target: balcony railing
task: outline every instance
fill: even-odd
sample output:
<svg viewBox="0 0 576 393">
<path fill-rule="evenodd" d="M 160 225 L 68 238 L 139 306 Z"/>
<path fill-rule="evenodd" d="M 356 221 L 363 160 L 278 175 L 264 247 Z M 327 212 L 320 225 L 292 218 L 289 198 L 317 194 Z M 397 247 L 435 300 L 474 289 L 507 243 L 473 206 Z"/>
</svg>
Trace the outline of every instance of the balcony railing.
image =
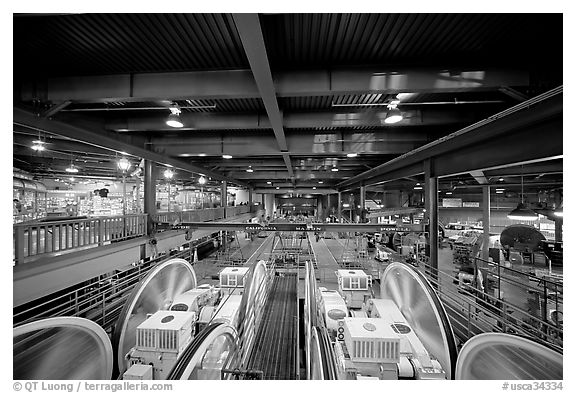
<svg viewBox="0 0 576 393">
<path fill-rule="evenodd" d="M 146 234 L 147 226 L 146 214 L 132 214 L 123 216 L 99 217 L 76 219 L 68 219 L 56 221 L 22 223 L 14 225 L 14 253 L 15 263 L 21 262 L 26 258 L 39 255 L 90 246 L 104 245 L 114 241 L 118 241 L 140 236 Z"/>
<path fill-rule="evenodd" d="M 145 235 L 147 234 L 147 214 L 131 214 L 123 216 L 61 219 L 57 221 L 38 221 L 15 224 L 13 228 L 14 264 L 23 263 L 25 259 L 45 254 L 83 248 L 100 246 L 114 242 Z M 258 206 L 243 205 L 243 206 L 176 212 L 160 213 L 154 216 L 154 220 L 160 222 L 200 222 L 217 220 L 236 216 L 258 210 Z M 226 208 L 226 216 L 223 215 Z"/>
</svg>

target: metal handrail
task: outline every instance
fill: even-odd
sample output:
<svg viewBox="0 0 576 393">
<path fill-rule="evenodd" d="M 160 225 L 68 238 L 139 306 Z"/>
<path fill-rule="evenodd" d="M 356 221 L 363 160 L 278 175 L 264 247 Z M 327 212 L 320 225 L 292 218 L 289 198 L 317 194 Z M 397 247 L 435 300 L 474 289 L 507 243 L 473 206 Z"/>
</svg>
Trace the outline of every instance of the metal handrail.
<svg viewBox="0 0 576 393">
<path fill-rule="evenodd" d="M 469 321 L 465 330 L 466 338 L 470 338 L 472 334 L 471 329 L 472 325 L 482 331 L 478 324 L 474 324 L 474 320 L 482 322 L 493 330 L 506 331 L 510 328 L 531 338 L 540 341 L 544 340 L 555 345 L 561 344 L 563 335 L 563 328 L 535 316 L 515 305 L 505 300 L 483 292 L 471 285 L 460 282 L 452 290 L 450 285 L 435 285 L 443 304 L 464 319 Z M 455 278 L 427 264 L 420 262 L 418 267 L 428 278 L 432 283 L 447 280 L 451 281 Z M 466 314 L 453 304 L 469 306 Z M 498 321 L 499 325 L 493 326 L 493 321 L 487 320 L 482 314 Z M 533 329 L 527 330 L 528 326 L 539 326 L 540 330 L 536 334 Z M 451 322 L 462 325 L 451 313 Z M 471 296 L 464 296 L 458 291 L 459 287 Z M 517 316 L 509 315 L 509 311 L 517 314 Z"/>
</svg>

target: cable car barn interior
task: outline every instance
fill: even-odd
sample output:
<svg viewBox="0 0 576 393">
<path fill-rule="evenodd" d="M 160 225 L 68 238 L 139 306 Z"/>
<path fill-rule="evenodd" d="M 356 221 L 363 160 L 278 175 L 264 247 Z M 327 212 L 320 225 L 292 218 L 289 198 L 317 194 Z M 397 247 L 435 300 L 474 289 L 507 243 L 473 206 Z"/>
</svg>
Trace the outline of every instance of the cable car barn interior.
<svg viewBox="0 0 576 393">
<path fill-rule="evenodd" d="M 14 14 L 13 209 L 13 378 L 19 380 L 200 380 L 249 379 L 282 380 L 516 380 L 563 380 L 563 143 L 562 14 L 254 14 L 125 14 Z M 534 50 L 547 47 L 545 57 Z"/>
</svg>

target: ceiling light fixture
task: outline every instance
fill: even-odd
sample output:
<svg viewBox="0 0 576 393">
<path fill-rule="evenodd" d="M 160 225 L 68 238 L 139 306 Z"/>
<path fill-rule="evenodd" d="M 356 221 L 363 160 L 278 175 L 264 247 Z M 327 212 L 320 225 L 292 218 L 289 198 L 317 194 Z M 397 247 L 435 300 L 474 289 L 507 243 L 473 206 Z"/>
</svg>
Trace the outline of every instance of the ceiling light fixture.
<svg viewBox="0 0 576 393">
<path fill-rule="evenodd" d="M 33 150 L 38 151 L 43 151 L 45 150 L 44 143 L 46 143 L 40 140 L 35 140 L 34 142 L 33 140 L 33 144 L 31 147 Z"/>
<path fill-rule="evenodd" d="M 74 166 L 74 164 L 72 164 L 64 170 L 66 170 L 66 172 L 71 173 L 78 173 L 79 169 Z"/>
<path fill-rule="evenodd" d="M 180 115 L 181 111 L 176 105 L 170 107 L 169 109 L 171 113 L 168 117 L 166 121 L 166 124 L 171 127 L 176 128 L 182 128 L 183 124 L 180 118 Z"/>
<path fill-rule="evenodd" d="M 254 172 L 251 166 L 250 166 L 246 169 L 246 173 L 247 172 L 251 173 Z"/>
<path fill-rule="evenodd" d="M 504 178 L 501 177 L 497 180 L 501 182 L 504 181 Z"/>
<path fill-rule="evenodd" d="M 391 109 L 390 109 L 384 121 L 387 124 L 394 124 L 399 122 L 404 119 L 401 113 L 398 109 L 394 108 L 393 108 Z"/>
<path fill-rule="evenodd" d="M 169 180 L 173 178 L 174 174 L 174 172 L 172 170 L 168 169 L 167 168 L 164 172 L 164 177 Z"/>
<path fill-rule="evenodd" d="M 347 153 L 347 157 L 350 158 L 354 158 L 358 156 L 358 153 Z"/>
<path fill-rule="evenodd" d="M 312 189 L 316 190 L 316 187 L 314 186 L 313 185 Z"/>
<path fill-rule="evenodd" d="M 224 159 L 229 159 L 233 158 L 233 156 L 228 154 L 223 154 L 222 157 Z"/>
<path fill-rule="evenodd" d="M 117 163 L 118 168 L 123 172 L 124 172 L 128 171 L 131 166 L 131 164 L 129 160 L 125 158 L 121 158 Z"/>
<path fill-rule="evenodd" d="M 277 186 L 276 189 L 279 190 L 281 188 Z"/>
<path fill-rule="evenodd" d="M 538 214 L 533 211 L 524 205 L 523 200 L 523 175 L 521 175 L 521 200 L 517 207 L 508 214 L 507 217 L 512 220 L 533 221 L 538 220 Z"/>
<path fill-rule="evenodd" d="M 270 185 L 273 183 L 270 181 L 265 182 L 269 185 Z"/>
<path fill-rule="evenodd" d="M 447 195 L 451 195 L 454 194 L 450 191 L 447 191 L 446 194 Z"/>
<path fill-rule="evenodd" d="M 317 182 L 320 184 L 323 184 L 323 181 L 321 180 Z"/>
<path fill-rule="evenodd" d="M 332 167 L 331 170 L 333 172 L 337 172 L 340 170 L 336 167 Z"/>
<path fill-rule="evenodd" d="M 205 177 L 204 176 L 200 176 L 199 180 L 198 178 L 198 183 L 202 185 L 204 185 L 207 181 Z"/>
</svg>

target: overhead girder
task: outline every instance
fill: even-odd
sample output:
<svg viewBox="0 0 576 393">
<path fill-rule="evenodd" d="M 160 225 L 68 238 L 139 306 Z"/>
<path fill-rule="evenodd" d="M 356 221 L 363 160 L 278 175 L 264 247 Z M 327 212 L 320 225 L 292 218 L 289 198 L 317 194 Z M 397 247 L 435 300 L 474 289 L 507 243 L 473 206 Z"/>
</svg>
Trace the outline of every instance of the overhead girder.
<svg viewBox="0 0 576 393">
<path fill-rule="evenodd" d="M 337 192 L 337 190 L 330 188 L 322 188 L 312 189 L 311 187 L 301 186 L 295 186 L 288 184 L 284 186 L 280 186 L 280 189 L 278 190 L 274 188 L 255 188 L 254 191 L 255 193 L 264 194 L 286 194 L 287 192 L 295 194 L 304 194 L 319 195 L 333 194 Z"/>
<path fill-rule="evenodd" d="M 361 184 L 375 184 L 377 178 L 389 176 L 393 173 L 403 171 L 404 177 L 421 174 L 424 159 L 432 159 L 436 176 L 440 177 L 476 171 L 560 158 L 563 153 L 563 134 L 562 115 L 563 109 L 562 86 L 549 92 L 522 103 L 510 109 L 411 151 L 370 170 L 337 184 L 339 190 L 357 187 Z"/>
<path fill-rule="evenodd" d="M 118 150 L 102 148 L 63 138 L 53 137 L 45 135 L 42 139 L 45 143 L 45 151 L 50 151 L 68 155 L 69 157 L 73 156 L 86 156 L 108 158 Z M 38 139 L 38 133 L 36 132 L 34 136 L 22 136 L 15 133 L 13 142 L 15 146 L 21 146 L 26 148 L 34 154 L 39 154 L 30 149 L 33 141 Z M 18 129 L 22 127 L 14 127 Z"/>
<path fill-rule="evenodd" d="M 168 100 L 260 98 L 260 93 L 251 70 L 226 70 L 224 71 L 205 71 L 162 73 L 139 73 L 93 76 L 58 77 L 54 78 L 38 79 L 31 78 L 21 85 L 19 98 L 25 102 L 37 99 L 55 104 L 70 101 L 74 103 L 135 102 Z M 403 92 L 423 93 L 428 92 L 447 92 L 492 91 L 500 90 L 504 86 L 529 86 L 529 73 L 525 70 L 483 70 L 479 69 L 453 70 L 426 69 L 404 70 L 381 67 L 368 69 L 351 69 L 278 72 L 272 74 L 277 97 L 320 96 L 343 94 L 391 94 Z"/>
<path fill-rule="evenodd" d="M 129 154 L 184 170 L 191 172 L 204 174 L 218 180 L 224 180 L 244 186 L 248 186 L 248 184 L 202 167 L 198 166 L 151 151 L 144 148 L 144 140 L 132 136 L 122 135 L 118 135 L 105 130 L 77 126 L 58 121 L 40 117 L 29 111 L 14 106 L 13 115 L 13 121 L 15 125 L 26 127 L 39 131 L 45 131 L 49 133 L 60 135 L 84 142 L 88 144 L 118 151 L 124 151 Z"/>
<path fill-rule="evenodd" d="M 335 155 L 345 157 L 346 152 L 357 152 L 361 154 L 402 154 L 422 145 L 429 141 L 427 133 L 394 130 L 394 131 L 346 134 L 350 141 L 342 141 L 342 133 L 322 134 L 318 133 L 294 134 L 287 134 L 286 139 L 290 155 L 318 156 L 327 155 Z M 229 154 L 240 157 L 245 156 L 283 155 L 278 149 L 274 135 L 270 133 L 263 135 L 251 136 L 242 134 L 230 135 L 196 134 L 192 136 L 184 134 L 173 138 L 152 136 L 147 143 L 156 151 L 161 151 L 174 156 L 192 156 L 200 154 L 213 155 Z"/>
<path fill-rule="evenodd" d="M 477 116 L 473 112 L 442 108 L 410 109 L 402 111 L 404 119 L 397 123 L 390 125 L 384 122 L 388 112 L 380 108 L 373 110 L 362 109 L 357 111 L 344 110 L 340 109 L 332 112 L 324 112 L 284 113 L 281 120 L 284 128 L 289 129 L 334 128 L 365 127 L 380 127 L 384 129 L 392 129 L 400 127 L 421 126 L 434 126 L 461 123 L 469 123 L 477 120 Z M 269 130 L 274 127 L 265 115 L 257 114 L 227 114 L 205 113 L 182 113 L 180 117 L 184 125 L 179 131 L 200 130 Z M 167 111 L 166 115 L 126 117 L 108 121 L 105 125 L 106 129 L 122 132 L 133 131 L 174 131 L 174 129 L 166 124 Z"/>
<path fill-rule="evenodd" d="M 294 180 L 331 179 L 341 179 L 352 176 L 346 171 L 333 172 L 331 171 L 302 171 L 298 170 L 294 172 Z M 255 180 L 267 180 L 282 179 L 287 180 L 291 179 L 287 171 L 255 171 L 252 173 L 237 171 L 239 172 L 230 172 L 232 176 L 237 176 L 240 178 Z"/>
<path fill-rule="evenodd" d="M 268 116 L 268 119 L 275 136 L 279 149 L 281 152 L 290 177 L 294 176 L 285 136 L 283 120 L 283 116 L 279 108 L 274 84 L 266 50 L 266 48 L 258 14 L 254 13 L 238 13 L 233 15 L 233 18 L 245 52 L 251 68 L 253 76 Z"/>
<path fill-rule="evenodd" d="M 485 185 L 490 183 L 489 182 L 484 173 L 480 170 L 476 171 L 473 171 L 469 172 L 472 177 L 479 183 L 477 184 L 481 184 Z"/>
</svg>

